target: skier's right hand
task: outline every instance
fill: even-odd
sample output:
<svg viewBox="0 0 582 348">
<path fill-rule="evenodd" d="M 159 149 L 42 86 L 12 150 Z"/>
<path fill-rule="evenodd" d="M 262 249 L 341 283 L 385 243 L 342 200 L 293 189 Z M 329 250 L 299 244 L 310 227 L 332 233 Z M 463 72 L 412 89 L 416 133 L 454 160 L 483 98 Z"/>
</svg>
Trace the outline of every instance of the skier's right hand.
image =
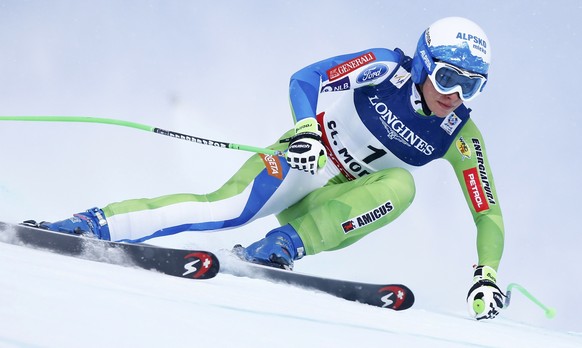
<svg viewBox="0 0 582 348">
<path fill-rule="evenodd" d="M 323 168 L 327 160 L 326 150 L 321 141 L 321 132 L 319 131 L 317 121 L 313 118 L 306 118 L 296 123 L 295 128 L 296 135 L 291 138 L 286 157 L 287 161 L 292 168 L 315 174 L 317 170 Z"/>
<path fill-rule="evenodd" d="M 472 317 L 478 320 L 487 319 L 492 319 L 496 317 L 504 306 L 504 301 L 503 299 L 505 296 L 496 284 L 496 271 L 492 268 L 488 266 L 477 266 L 474 273 L 473 284 L 468 293 L 467 300 L 469 312 Z"/>
</svg>

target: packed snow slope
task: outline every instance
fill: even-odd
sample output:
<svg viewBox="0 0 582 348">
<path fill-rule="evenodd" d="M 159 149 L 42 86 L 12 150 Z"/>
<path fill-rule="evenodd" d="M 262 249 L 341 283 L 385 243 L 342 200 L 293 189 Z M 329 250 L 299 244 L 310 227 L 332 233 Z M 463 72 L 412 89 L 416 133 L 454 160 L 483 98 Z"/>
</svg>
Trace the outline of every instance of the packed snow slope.
<svg viewBox="0 0 582 348">
<path fill-rule="evenodd" d="M 179 347 L 191 345 L 211 347 L 352 347 L 356 346 L 443 347 L 581 347 L 582 336 L 536 328 L 505 319 L 484 323 L 469 319 L 463 311 L 432 312 L 421 305 L 414 309 L 398 312 L 347 301 L 326 295 L 289 286 L 220 274 L 215 279 L 198 281 L 173 277 L 143 270 L 106 264 L 0 243 L 0 304 L 2 321 L 0 325 L 0 347 Z"/>
<path fill-rule="evenodd" d="M 581 128 L 577 104 L 582 73 L 577 63 L 582 54 L 582 5 L 576 0 L 426 2 L 421 0 L 360 2 L 344 0 L 248 1 L 108 0 L 90 2 L 70 0 L 38 1 L 0 1 L 0 115 L 59 115 L 105 117 L 140 123 L 216 140 L 265 147 L 293 125 L 288 103 L 289 76 L 300 68 L 327 57 L 376 47 L 401 48 L 411 56 L 421 33 L 432 22 L 446 16 L 465 16 L 479 23 L 489 35 L 493 60 L 484 94 L 467 104 L 484 137 L 505 220 L 506 244 L 497 279 L 502 288 L 515 281 L 548 305 L 557 308 L 556 318 L 548 321 L 541 310 L 517 293 L 511 307 L 491 323 L 475 323 L 467 318 L 465 300 L 476 261 L 475 227 L 449 164 L 439 160 L 413 172 L 417 190 L 415 202 L 399 219 L 344 250 L 310 256 L 296 263 L 297 271 L 371 282 L 402 282 L 414 289 L 418 299 L 414 311 L 392 313 L 290 288 L 225 276 L 200 284 L 139 271 L 81 261 L 0 244 L 1 299 L 0 322 L 6 345 L 93 345 L 110 338 L 130 346 L 130 338 L 146 346 L 179 338 L 180 344 L 216 339 L 252 346 L 251 340 L 274 340 L 279 344 L 335 342 L 339 345 L 370 340 L 378 345 L 405 339 L 419 345 L 457 342 L 493 346 L 528 337 L 541 345 L 545 337 L 565 343 L 582 333 L 580 273 L 582 236 L 579 225 L 579 199 L 582 195 L 579 135 Z M 205 193 L 215 190 L 247 159 L 250 153 L 207 147 L 125 127 L 106 125 L 0 121 L 0 221 L 60 220 L 76 212 L 115 201 L 184 192 Z M 185 234 L 152 242 L 176 247 L 225 248 L 256 241 L 277 224 L 269 217 L 239 229 L 209 235 Z"/>
</svg>

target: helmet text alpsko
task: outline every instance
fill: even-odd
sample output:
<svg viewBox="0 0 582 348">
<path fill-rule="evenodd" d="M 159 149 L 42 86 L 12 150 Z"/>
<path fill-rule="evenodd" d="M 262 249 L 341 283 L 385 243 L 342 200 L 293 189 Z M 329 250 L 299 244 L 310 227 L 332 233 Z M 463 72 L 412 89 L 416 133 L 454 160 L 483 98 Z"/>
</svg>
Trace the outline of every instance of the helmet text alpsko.
<svg viewBox="0 0 582 348">
<path fill-rule="evenodd" d="M 488 48 L 487 47 L 487 43 L 485 40 L 471 34 L 464 33 L 462 32 L 458 32 L 456 38 L 459 39 L 472 42 L 480 46 L 484 49 Z"/>
</svg>

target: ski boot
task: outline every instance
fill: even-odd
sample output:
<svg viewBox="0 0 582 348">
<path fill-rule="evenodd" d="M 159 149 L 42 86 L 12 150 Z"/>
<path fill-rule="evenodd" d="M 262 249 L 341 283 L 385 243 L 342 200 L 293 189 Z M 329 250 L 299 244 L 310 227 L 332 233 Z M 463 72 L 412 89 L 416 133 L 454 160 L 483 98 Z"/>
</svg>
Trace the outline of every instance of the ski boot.
<svg viewBox="0 0 582 348">
<path fill-rule="evenodd" d="M 65 233 L 100 239 L 110 240 L 109 230 L 107 221 L 102 210 L 98 208 L 93 208 L 83 212 L 79 213 L 68 219 L 52 223 L 44 221 L 39 223 L 33 220 L 24 221 L 23 224 L 56 232 Z"/>
<path fill-rule="evenodd" d="M 234 246 L 232 252 L 238 257 L 245 261 L 288 270 L 292 270 L 294 265 L 294 261 L 302 258 L 305 254 L 303 242 L 293 227 L 289 225 L 285 225 L 270 232 L 262 239 L 252 244 L 245 248 L 239 244 Z"/>
</svg>

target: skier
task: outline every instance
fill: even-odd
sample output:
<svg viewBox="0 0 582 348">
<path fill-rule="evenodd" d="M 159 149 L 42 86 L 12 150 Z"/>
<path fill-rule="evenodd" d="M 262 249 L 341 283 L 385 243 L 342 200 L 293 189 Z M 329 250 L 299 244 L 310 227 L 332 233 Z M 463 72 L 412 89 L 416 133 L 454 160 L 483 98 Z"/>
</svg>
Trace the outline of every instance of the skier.
<svg viewBox="0 0 582 348">
<path fill-rule="evenodd" d="M 290 78 L 290 99 L 295 126 L 270 148 L 286 152 L 286 158 L 261 154 L 254 155 L 217 191 L 207 194 L 176 194 L 150 199 L 134 199 L 110 204 L 102 208 L 93 208 L 65 220 L 52 223 L 42 222 L 38 226 L 54 231 L 89 235 L 102 239 L 135 243 L 187 231 L 215 231 L 236 227 L 275 213 L 281 226 L 267 233 L 264 238 L 246 247 L 236 246 L 235 253 L 249 261 L 290 269 L 294 261 L 320 252 L 344 248 L 399 217 L 411 204 L 415 195 L 415 185 L 410 171 L 439 158 L 445 158 L 452 166 L 476 224 L 478 262 L 467 299 L 471 315 L 477 319 L 493 319 L 502 307 L 503 294 L 496 284 L 496 273 L 504 246 L 504 227 L 499 203 L 482 136 L 464 104 L 479 95 L 487 82 L 491 53 L 490 42 L 481 28 L 470 20 L 458 17 L 449 17 L 437 21 L 422 33 L 412 59 L 398 49 L 375 48 L 323 60 L 301 69 Z"/>
</svg>

